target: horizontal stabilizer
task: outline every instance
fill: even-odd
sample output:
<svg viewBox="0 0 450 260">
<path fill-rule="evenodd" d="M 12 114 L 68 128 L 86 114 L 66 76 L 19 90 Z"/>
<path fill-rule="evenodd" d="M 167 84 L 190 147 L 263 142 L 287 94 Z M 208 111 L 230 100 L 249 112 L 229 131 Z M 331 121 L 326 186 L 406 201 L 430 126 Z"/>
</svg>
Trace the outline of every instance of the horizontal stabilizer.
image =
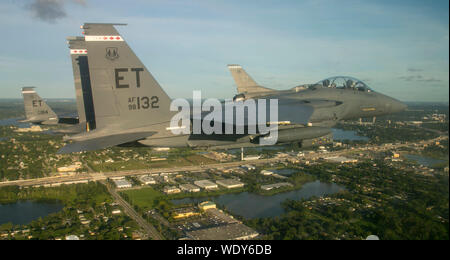
<svg viewBox="0 0 450 260">
<path fill-rule="evenodd" d="M 140 132 L 138 133 L 129 133 L 113 135 L 99 137 L 81 141 L 76 141 L 61 148 L 57 153 L 60 154 L 65 154 L 77 152 L 90 151 L 102 149 L 110 147 L 140 140 L 155 134 L 155 132 Z"/>
</svg>

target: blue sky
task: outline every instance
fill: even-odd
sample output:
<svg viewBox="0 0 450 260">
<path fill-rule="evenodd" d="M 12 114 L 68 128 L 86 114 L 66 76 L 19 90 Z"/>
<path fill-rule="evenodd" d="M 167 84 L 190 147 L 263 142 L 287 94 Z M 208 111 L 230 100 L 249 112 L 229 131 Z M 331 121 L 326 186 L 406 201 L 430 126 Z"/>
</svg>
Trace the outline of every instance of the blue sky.
<svg viewBox="0 0 450 260">
<path fill-rule="evenodd" d="M 218 1 L 156 0 L 118 1 L 96 0 L 9 0 L 0 2 L 0 23 L 3 27 L 0 52 L 0 98 L 19 98 L 21 86 L 36 86 L 43 98 L 74 98 L 74 91 L 72 70 L 65 37 L 82 34 L 79 26 L 85 22 L 121 22 L 129 25 L 118 29 L 149 70 L 172 98 L 192 97 L 192 90 L 202 90 L 203 97 L 230 98 L 236 93 L 235 85 L 227 69 L 226 64 L 241 64 L 257 82 L 264 86 L 277 89 L 285 89 L 306 83 L 314 83 L 324 78 L 337 75 L 347 75 L 362 79 L 373 89 L 404 101 L 430 101 L 449 102 L 449 1 L 398 0 L 394 1 L 338 0 L 253 1 L 231 0 Z M 48 2 L 54 5 L 53 13 L 37 13 L 36 5 Z"/>
</svg>

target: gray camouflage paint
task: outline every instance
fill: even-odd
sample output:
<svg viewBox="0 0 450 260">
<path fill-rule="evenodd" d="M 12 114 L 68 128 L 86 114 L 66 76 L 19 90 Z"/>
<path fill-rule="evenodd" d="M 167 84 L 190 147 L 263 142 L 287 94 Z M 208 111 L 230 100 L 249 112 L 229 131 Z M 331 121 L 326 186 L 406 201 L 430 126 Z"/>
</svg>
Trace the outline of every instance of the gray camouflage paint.
<svg viewBox="0 0 450 260">
<path fill-rule="evenodd" d="M 58 117 L 56 114 L 47 104 L 36 92 L 34 87 L 23 87 L 22 90 L 26 119 L 24 122 L 29 122 L 37 124 L 58 124 Z"/>
<path fill-rule="evenodd" d="M 155 79 L 130 48 L 114 27 L 114 24 L 96 24 L 88 23 L 83 26 L 85 35 L 97 128 L 93 131 L 69 137 L 74 142 L 61 149 L 58 153 L 68 153 L 99 149 L 136 141 L 147 146 L 180 147 L 184 146 L 199 147 L 226 148 L 256 146 L 255 140 L 263 136 L 244 134 L 240 135 L 206 134 L 174 135 L 167 129 L 175 112 L 169 110 L 171 100 Z M 243 98 L 278 99 L 280 104 L 279 117 L 287 116 L 292 125 L 278 127 L 280 140 L 286 142 L 296 142 L 307 139 L 328 135 L 331 131 L 330 127 L 340 120 L 383 115 L 401 111 L 406 107 L 399 101 L 375 92 L 368 92 L 323 88 L 316 86 L 301 91 L 297 89 L 278 91 L 259 86 L 238 64 L 232 73 Z M 99 40 L 101 36 L 106 40 Z"/>
</svg>

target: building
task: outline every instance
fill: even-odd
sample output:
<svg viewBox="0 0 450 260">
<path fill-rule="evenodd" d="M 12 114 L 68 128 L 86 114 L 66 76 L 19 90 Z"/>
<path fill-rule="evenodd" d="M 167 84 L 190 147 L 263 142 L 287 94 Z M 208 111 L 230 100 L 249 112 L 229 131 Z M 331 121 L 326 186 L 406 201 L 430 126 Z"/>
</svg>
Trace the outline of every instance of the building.
<svg viewBox="0 0 450 260">
<path fill-rule="evenodd" d="M 181 191 L 178 187 L 174 186 L 165 186 L 163 190 L 164 193 L 169 194 L 173 194 L 180 193 Z"/>
<path fill-rule="evenodd" d="M 214 189 L 218 188 L 218 185 L 208 180 L 198 180 L 200 181 L 196 181 L 193 183 L 201 188 L 208 190 L 210 189 Z"/>
<path fill-rule="evenodd" d="M 115 184 L 118 189 L 129 188 L 133 187 L 132 186 L 132 184 L 128 181 L 125 179 L 115 179 L 117 180 L 113 180 Z"/>
<path fill-rule="evenodd" d="M 284 182 L 280 183 L 278 183 L 266 185 L 262 185 L 261 188 L 262 190 L 269 191 L 276 188 L 285 187 L 290 187 L 294 186 L 290 183 Z"/>
<path fill-rule="evenodd" d="M 240 223 L 240 221 L 239 221 L 232 216 L 216 208 L 212 208 L 205 211 L 205 213 L 210 219 L 213 219 L 217 222 L 215 223 L 223 224 L 227 224 Z"/>
<path fill-rule="evenodd" d="M 211 159 L 222 162 L 225 162 L 233 160 L 233 159 L 237 157 L 234 155 L 222 152 L 210 151 L 212 152 L 203 153 L 202 156 L 206 158 Z"/>
<path fill-rule="evenodd" d="M 287 160 L 288 162 L 292 164 L 296 164 L 300 163 L 300 160 L 296 158 L 292 157 L 289 157 Z"/>
<path fill-rule="evenodd" d="M 327 150 L 325 146 L 319 146 L 318 150 L 320 151 L 318 152 L 327 152 Z"/>
<path fill-rule="evenodd" d="M 393 158 L 399 158 L 400 156 L 400 154 L 398 153 L 393 152 L 392 157 Z"/>
<path fill-rule="evenodd" d="M 231 224 L 202 229 L 187 232 L 186 234 L 188 239 L 197 240 L 246 240 L 254 238 L 260 235 L 256 231 L 240 223 L 234 223 L 236 224 Z"/>
<path fill-rule="evenodd" d="M 257 169 L 256 168 L 255 166 L 251 165 L 243 165 L 240 167 L 248 171 L 253 170 Z"/>
<path fill-rule="evenodd" d="M 121 214 L 121 210 L 117 209 L 116 209 L 111 212 L 114 216 L 115 215 Z"/>
<path fill-rule="evenodd" d="M 339 163 L 343 164 L 346 163 L 357 163 L 358 161 L 359 160 L 355 159 L 348 158 L 341 156 L 338 156 L 334 157 L 329 157 L 324 159 L 330 162 Z"/>
<path fill-rule="evenodd" d="M 142 183 L 143 184 L 145 185 L 156 184 L 156 183 L 155 179 L 147 175 L 143 176 L 142 175 L 139 179 Z"/>
<path fill-rule="evenodd" d="M 82 166 L 82 163 L 80 162 L 75 162 L 73 165 L 61 167 L 57 168 L 57 170 L 60 174 L 61 173 L 76 172 L 79 168 L 80 170 Z"/>
<path fill-rule="evenodd" d="M 240 188 L 244 187 L 244 183 L 238 181 L 234 179 L 223 179 L 225 180 L 220 180 L 216 181 L 217 184 L 229 189 L 236 188 Z"/>
<path fill-rule="evenodd" d="M 151 156 L 150 161 L 164 161 L 168 159 L 165 157 L 152 157 Z"/>
<path fill-rule="evenodd" d="M 48 129 L 43 129 L 38 125 L 33 125 L 28 128 L 19 128 L 13 131 L 21 133 L 28 132 L 41 132 L 45 130 L 46 130 Z"/>
<path fill-rule="evenodd" d="M 191 207 L 187 208 L 183 208 L 174 210 L 172 214 L 173 214 L 173 218 L 176 219 L 186 218 L 194 216 L 196 216 L 200 215 L 200 213 L 195 211 L 195 209 Z"/>
<path fill-rule="evenodd" d="M 216 209 L 216 204 L 214 202 L 208 201 L 207 201 L 200 203 L 198 206 L 200 209 L 205 211 L 209 209 Z"/>
<path fill-rule="evenodd" d="M 247 156 L 242 158 L 243 162 L 244 161 L 258 160 L 262 157 L 259 155 L 258 155 L 256 156 Z"/>
<path fill-rule="evenodd" d="M 200 190 L 200 188 L 199 187 L 192 184 L 183 184 L 179 185 L 179 187 L 182 191 L 189 192 L 199 192 Z"/>
<path fill-rule="evenodd" d="M 263 170 L 259 173 L 265 176 L 268 176 L 273 175 L 273 172 L 268 170 Z"/>
<path fill-rule="evenodd" d="M 155 151 L 160 152 L 165 152 L 170 151 L 170 148 L 168 147 L 157 147 L 152 149 Z"/>
<path fill-rule="evenodd" d="M 80 240 L 80 238 L 78 236 L 74 235 L 69 235 L 65 237 L 65 240 Z"/>
</svg>

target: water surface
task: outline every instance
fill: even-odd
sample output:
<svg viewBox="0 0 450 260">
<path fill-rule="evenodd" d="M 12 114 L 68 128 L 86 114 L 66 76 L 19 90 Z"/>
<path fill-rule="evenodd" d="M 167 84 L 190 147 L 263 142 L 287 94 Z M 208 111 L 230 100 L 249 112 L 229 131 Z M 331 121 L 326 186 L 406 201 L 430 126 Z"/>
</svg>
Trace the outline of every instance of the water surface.
<svg viewBox="0 0 450 260">
<path fill-rule="evenodd" d="M 406 154 L 404 155 L 408 160 L 412 160 L 417 162 L 418 164 L 423 165 L 427 167 L 431 167 L 437 164 L 443 163 L 446 161 L 422 156 L 418 155 Z"/>
<path fill-rule="evenodd" d="M 360 141 L 367 141 L 370 139 L 367 137 L 363 136 L 359 136 L 356 131 L 347 130 L 337 129 L 333 128 L 332 131 L 334 140 L 341 140 Z"/>
<path fill-rule="evenodd" d="M 34 220 L 45 217 L 53 213 L 58 212 L 63 209 L 63 205 L 56 202 L 46 202 L 24 201 L 20 201 L 15 203 L 9 204 L 0 204 L 0 225 L 6 223 L 11 222 L 14 224 L 27 224 Z"/>
<path fill-rule="evenodd" d="M 255 218 L 274 217 L 279 216 L 285 212 L 281 205 L 286 199 L 295 200 L 308 199 L 312 197 L 319 197 L 329 195 L 344 190 L 344 187 L 338 185 L 333 183 L 323 183 L 319 181 L 315 181 L 304 184 L 301 189 L 293 191 L 278 194 L 271 196 L 265 196 L 252 193 L 244 192 L 236 194 L 227 194 L 209 198 L 188 198 L 176 200 L 172 200 L 171 202 L 177 205 L 191 203 L 196 204 L 204 201 L 211 200 L 220 205 L 221 205 L 233 214 L 239 215 L 249 219 Z"/>
</svg>

